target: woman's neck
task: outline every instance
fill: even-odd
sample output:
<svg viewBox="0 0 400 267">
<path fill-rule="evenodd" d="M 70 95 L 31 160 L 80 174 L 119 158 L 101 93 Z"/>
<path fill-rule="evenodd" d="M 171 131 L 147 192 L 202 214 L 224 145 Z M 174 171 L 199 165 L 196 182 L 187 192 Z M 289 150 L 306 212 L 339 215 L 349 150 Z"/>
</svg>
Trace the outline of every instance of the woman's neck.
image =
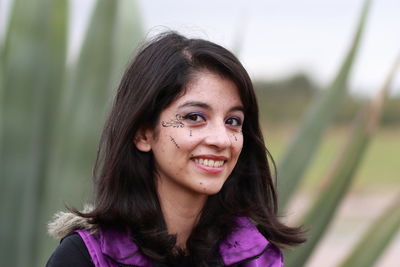
<svg viewBox="0 0 400 267">
<path fill-rule="evenodd" d="M 169 234 L 177 234 L 177 246 L 185 250 L 187 240 L 192 232 L 193 229 L 197 223 L 201 212 L 207 199 L 207 195 L 201 195 L 185 191 L 170 185 L 167 183 L 159 181 L 157 185 L 158 196 L 163 214 Z"/>
</svg>

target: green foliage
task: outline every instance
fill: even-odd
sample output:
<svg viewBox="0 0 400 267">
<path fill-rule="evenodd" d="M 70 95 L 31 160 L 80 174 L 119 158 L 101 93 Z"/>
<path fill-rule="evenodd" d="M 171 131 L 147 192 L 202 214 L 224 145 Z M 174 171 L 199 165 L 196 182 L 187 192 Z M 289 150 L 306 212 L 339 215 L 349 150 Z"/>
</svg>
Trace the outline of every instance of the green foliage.
<svg viewBox="0 0 400 267">
<path fill-rule="evenodd" d="M 386 104 L 385 104 L 383 112 L 381 121 L 383 126 L 384 125 L 391 126 L 395 126 L 400 124 L 400 94 L 399 96 L 388 99 Z"/>
<path fill-rule="evenodd" d="M 318 93 L 319 89 L 313 81 L 306 74 L 299 73 L 282 80 L 272 81 L 274 82 L 260 81 L 255 81 L 254 85 L 260 109 L 261 120 L 266 122 L 269 124 L 285 124 L 294 123 L 299 119 L 299 115 L 304 111 L 310 102 L 311 99 Z"/>
<path fill-rule="evenodd" d="M 83 203 L 83 196 L 88 195 L 91 166 L 94 160 L 98 138 L 112 89 L 117 87 L 122 72 L 142 36 L 142 32 L 135 1 L 129 0 L 111 1 L 99 0 L 91 20 L 78 61 L 66 70 L 67 20 L 67 1 L 35 0 L 29 1 L 15 0 L 5 43 L 1 53 L 1 75 L 4 79 L 1 84 L 2 107 L 1 172 L 2 181 L 0 211 L 8 216 L 1 216 L 1 226 L 0 251 L 1 266 L 43 266 L 55 244 L 46 234 L 46 223 L 54 212 L 64 208 L 64 200 L 74 200 L 73 204 Z M 75 186 L 85 181 L 84 186 Z"/>
<path fill-rule="evenodd" d="M 400 64 L 400 57 L 395 63 L 380 92 L 365 108 L 361 109 L 353 124 L 353 128 L 342 150 L 338 155 L 336 160 L 325 177 L 325 186 L 306 213 L 302 221 L 309 230 L 307 242 L 298 249 L 288 252 L 286 256 L 286 266 L 303 266 L 307 261 L 332 221 L 336 211 L 350 186 L 358 166 L 364 155 L 370 140 L 377 127 L 384 103 L 387 98 L 390 85 Z M 319 138 L 322 130 L 320 119 L 320 112 L 324 114 L 323 118 L 328 118 L 327 114 L 333 112 L 338 108 L 328 103 L 336 97 L 332 97 L 338 89 L 333 86 L 326 93 L 327 98 L 317 102 L 316 108 L 311 110 L 290 148 L 286 158 L 284 156 L 283 170 L 293 169 L 291 176 L 281 176 L 281 178 L 291 178 L 283 183 L 283 187 L 288 187 L 288 182 L 299 181 L 305 167 L 295 163 L 291 153 L 297 153 L 297 157 L 305 154 L 306 157 L 311 157 L 315 145 L 305 139 Z M 378 244 L 374 242 L 370 245 L 362 248 L 357 248 L 348 261 L 352 262 L 347 266 L 355 266 L 351 264 L 360 261 L 359 257 L 363 257 L 361 251 L 371 251 L 369 262 L 374 262 L 379 254 L 388 243 L 390 234 L 394 234 L 399 227 L 398 222 L 400 215 L 396 215 L 394 218 L 390 216 L 381 220 L 369 231 L 380 234 L 368 234 L 366 238 L 373 236 L 380 239 Z M 351 55 L 357 51 L 351 51 L 336 79 L 341 81 L 340 77 L 346 77 L 350 68 L 346 67 L 352 64 L 353 59 Z M 366 1 L 355 40 L 359 39 L 359 35 L 365 22 L 369 1 Z M 284 203 L 295 188 L 295 184 L 282 190 Z M 310 159 L 299 161 L 299 163 L 307 165 Z M 383 227 L 387 229 L 378 231 L 377 227 Z M 351 49 L 357 49 L 356 41 Z M 346 86 L 343 82 L 337 82 L 342 86 Z M 304 125 L 308 126 L 303 132 Z M 326 106 L 320 105 L 323 102 Z M 314 119 L 309 121 L 310 117 Z"/>
<path fill-rule="evenodd" d="M 312 79 L 303 73 L 298 73 L 279 80 L 270 81 L 260 80 L 256 80 L 254 84 L 260 108 L 260 112 L 261 120 L 265 122 L 272 128 L 281 127 L 287 125 L 297 125 L 301 119 L 301 115 L 306 111 L 311 102 L 322 94 L 321 90 Z M 365 97 L 361 97 L 347 92 L 341 103 L 338 104 L 338 109 L 333 119 L 332 124 L 336 126 L 346 126 L 350 124 L 357 111 L 369 100 Z M 385 104 L 381 120 L 381 127 L 395 127 L 400 125 L 400 95 L 396 95 L 390 97 Z"/>
<path fill-rule="evenodd" d="M 343 262 L 340 266 L 345 267 L 368 267 L 373 266 L 391 239 L 395 236 L 400 224 L 400 195 L 393 202 L 371 226 L 357 244 L 352 252 Z"/>
<path fill-rule="evenodd" d="M 2 163 L 1 174 L 2 180 L 0 208 L 2 214 L 1 219 L 0 258 L 3 262 L 1 266 L 29 266 L 36 258 L 37 254 L 38 228 L 38 219 L 42 202 L 42 191 L 45 178 L 45 171 L 49 156 L 48 140 L 52 134 L 55 120 L 53 111 L 59 103 L 59 92 L 60 82 L 63 78 L 65 65 L 66 43 L 67 15 L 66 9 L 67 1 L 54 1 L 50 0 L 34 1 L 15 0 L 12 12 L 11 19 L 4 46 L 4 53 L 2 61 L 3 81 L 2 88 L 2 130 L 1 159 Z"/>
<path fill-rule="evenodd" d="M 281 207 L 285 207 L 289 199 L 303 175 L 312 159 L 321 139 L 322 135 L 332 119 L 337 109 L 338 104 L 343 100 L 346 94 L 346 90 L 348 78 L 355 57 L 358 49 L 366 18 L 369 9 L 370 1 L 366 1 L 364 7 L 352 44 L 344 60 L 340 69 L 328 90 L 312 104 L 306 114 L 305 118 L 287 149 L 281 161 L 278 165 L 278 172 L 280 175 L 280 182 L 278 185 L 278 190 Z"/>
<path fill-rule="evenodd" d="M 326 181 L 324 189 L 322 190 L 303 220 L 305 226 L 309 228 L 308 239 L 307 243 L 287 255 L 287 266 L 294 266 L 303 265 L 311 254 L 314 248 L 329 226 L 338 207 L 350 187 L 351 183 L 354 178 L 354 174 L 357 169 L 372 136 L 376 129 L 383 104 L 386 99 L 390 84 L 397 69 L 400 59 L 394 66 L 380 93 L 368 106 L 360 111 L 354 122 L 352 131 L 332 167 L 326 176 Z"/>
</svg>

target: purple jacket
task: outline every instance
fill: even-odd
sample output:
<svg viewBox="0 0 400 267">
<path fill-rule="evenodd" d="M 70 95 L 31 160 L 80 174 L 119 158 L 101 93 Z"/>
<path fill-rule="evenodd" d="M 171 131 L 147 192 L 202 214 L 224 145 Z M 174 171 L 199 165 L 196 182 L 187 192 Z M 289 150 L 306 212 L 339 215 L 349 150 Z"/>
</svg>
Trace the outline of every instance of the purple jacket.
<svg viewBox="0 0 400 267">
<path fill-rule="evenodd" d="M 280 250 L 270 243 L 246 217 L 238 217 L 237 222 L 239 227 L 220 244 L 219 251 L 224 265 L 229 266 L 252 267 L 283 267 L 283 259 Z M 96 267 L 117 267 L 118 263 L 126 265 L 131 265 L 143 267 L 152 267 L 151 260 L 144 255 L 140 253 L 139 247 L 132 241 L 126 233 L 110 229 L 102 229 L 96 234 L 90 234 L 90 230 L 76 230 L 82 238 Z"/>
</svg>

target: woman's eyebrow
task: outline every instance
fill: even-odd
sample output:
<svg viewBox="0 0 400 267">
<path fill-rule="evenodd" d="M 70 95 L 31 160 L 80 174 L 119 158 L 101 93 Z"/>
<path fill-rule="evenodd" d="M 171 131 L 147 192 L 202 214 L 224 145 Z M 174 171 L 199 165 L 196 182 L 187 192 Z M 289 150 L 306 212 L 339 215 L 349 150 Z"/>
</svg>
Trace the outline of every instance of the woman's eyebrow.
<svg viewBox="0 0 400 267">
<path fill-rule="evenodd" d="M 206 109 L 212 109 L 212 107 L 206 103 L 198 101 L 188 101 L 182 104 L 178 107 L 179 109 L 185 107 L 200 107 Z M 244 112 L 244 107 L 241 105 L 237 105 L 239 106 L 235 106 L 229 109 L 230 112 L 235 111 L 239 111 Z"/>
<path fill-rule="evenodd" d="M 235 106 L 229 109 L 231 110 L 229 110 L 230 112 L 235 111 L 242 111 L 240 112 L 244 113 L 244 107 L 240 105 L 239 106 Z"/>
<path fill-rule="evenodd" d="M 206 103 L 198 101 L 188 101 L 184 103 L 179 106 L 178 108 L 189 107 L 187 106 L 192 107 L 200 107 L 206 109 L 211 109 L 210 105 L 209 105 Z"/>
</svg>

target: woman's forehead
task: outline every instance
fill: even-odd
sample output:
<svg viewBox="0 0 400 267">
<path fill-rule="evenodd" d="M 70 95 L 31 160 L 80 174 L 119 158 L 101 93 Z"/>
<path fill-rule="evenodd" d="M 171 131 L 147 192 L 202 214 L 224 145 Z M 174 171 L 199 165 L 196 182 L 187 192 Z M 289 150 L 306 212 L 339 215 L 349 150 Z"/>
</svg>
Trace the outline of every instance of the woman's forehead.
<svg viewBox="0 0 400 267">
<path fill-rule="evenodd" d="M 193 76 L 189 82 L 185 87 L 184 93 L 177 99 L 172 103 L 178 106 L 187 106 L 191 103 L 195 103 L 199 104 L 201 102 L 211 105 L 236 106 L 243 106 L 242 101 L 239 94 L 239 91 L 236 85 L 232 80 L 228 78 L 212 72 L 200 72 Z"/>
</svg>

